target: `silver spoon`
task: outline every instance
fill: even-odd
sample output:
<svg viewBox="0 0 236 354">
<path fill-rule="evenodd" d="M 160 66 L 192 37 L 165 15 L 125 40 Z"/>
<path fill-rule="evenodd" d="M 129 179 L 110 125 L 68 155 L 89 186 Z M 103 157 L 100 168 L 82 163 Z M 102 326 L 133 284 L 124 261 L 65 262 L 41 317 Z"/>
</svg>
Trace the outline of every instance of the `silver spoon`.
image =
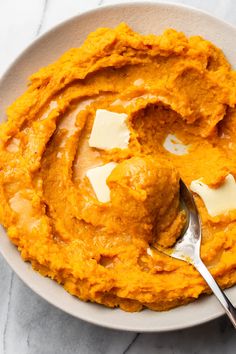
<svg viewBox="0 0 236 354">
<path fill-rule="evenodd" d="M 184 232 L 182 237 L 177 241 L 173 247 L 173 253 L 166 253 L 170 256 L 187 262 L 193 265 L 197 269 L 213 292 L 223 307 L 225 311 L 232 323 L 236 330 L 236 309 L 219 286 L 203 262 L 200 257 L 201 233 L 201 223 L 199 214 L 191 192 L 187 187 L 181 179 L 180 182 L 180 199 L 187 214 L 188 221 Z M 161 251 L 165 253 L 166 250 L 161 249 Z"/>
</svg>

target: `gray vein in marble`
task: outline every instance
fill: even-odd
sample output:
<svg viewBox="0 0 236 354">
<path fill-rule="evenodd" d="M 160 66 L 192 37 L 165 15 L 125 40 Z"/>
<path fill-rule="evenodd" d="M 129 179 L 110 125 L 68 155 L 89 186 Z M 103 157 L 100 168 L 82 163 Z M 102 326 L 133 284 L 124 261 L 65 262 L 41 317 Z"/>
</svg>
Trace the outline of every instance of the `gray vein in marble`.
<svg viewBox="0 0 236 354">
<path fill-rule="evenodd" d="M 49 2 L 49 0 L 44 0 L 43 8 L 39 24 L 36 31 L 36 37 L 40 34 L 44 21 L 45 17 Z"/>
<path fill-rule="evenodd" d="M 99 6 L 101 6 L 103 4 L 104 0 L 99 0 L 98 5 Z"/>
<path fill-rule="evenodd" d="M 122 354 L 127 354 L 136 341 L 140 335 L 140 333 L 136 333 L 138 334 L 135 334 L 134 338 L 132 340 L 128 345 L 125 350 L 124 350 Z"/>
<path fill-rule="evenodd" d="M 27 348 L 31 347 L 30 346 L 29 335 L 30 337 L 30 330 L 27 335 L 26 344 L 27 342 Z"/>
<path fill-rule="evenodd" d="M 6 353 L 6 337 L 8 324 L 10 308 L 11 303 L 12 291 L 14 275 L 13 271 L 12 270 L 11 275 L 10 284 L 8 294 L 7 310 L 6 319 L 4 326 L 3 335 L 3 353 Z"/>
</svg>

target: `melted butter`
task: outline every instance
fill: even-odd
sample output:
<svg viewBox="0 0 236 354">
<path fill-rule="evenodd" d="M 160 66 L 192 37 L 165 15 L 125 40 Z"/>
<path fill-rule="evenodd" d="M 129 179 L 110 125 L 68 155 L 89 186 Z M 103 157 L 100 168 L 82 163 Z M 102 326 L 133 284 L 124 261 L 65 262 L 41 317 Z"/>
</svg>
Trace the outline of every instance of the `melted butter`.
<svg viewBox="0 0 236 354">
<path fill-rule="evenodd" d="M 110 163 L 90 169 L 87 171 L 86 175 L 89 180 L 91 185 L 98 200 L 102 203 L 106 203 L 110 201 L 110 191 L 109 187 L 106 182 L 109 176 L 113 170 L 117 165 L 118 164 L 114 162 L 110 162 Z"/>
<path fill-rule="evenodd" d="M 82 180 L 84 177 L 88 169 L 98 166 L 102 161 L 100 157 L 100 153 L 94 149 L 90 147 L 88 143 L 89 135 L 83 133 L 79 140 L 79 147 L 77 155 L 74 162 L 73 171 L 73 176 L 74 180 Z M 99 98 L 95 99 L 90 98 L 80 102 L 77 107 L 73 111 L 68 113 L 61 121 L 58 126 L 58 130 L 63 129 L 67 130 L 67 133 L 60 143 L 60 148 L 64 147 L 67 139 L 75 133 L 77 129 L 76 122 L 77 116 L 79 112 L 85 109 L 92 103 L 101 98 L 100 96 Z M 59 160 L 63 155 L 62 151 L 58 151 L 56 156 Z M 67 154 L 67 150 L 63 153 Z"/>
<path fill-rule="evenodd" d="M 185 155 L 188 153 L 188 145 L 184 145 L 176 136 L 172 134 L 168 134 L 163 144 L 163 147 L 169 152 L 175 155 L 180 155 L 178 156 Z"/>
<path fill-rule="evenodd" d="M 143 86 L 145 82 L 144 81 L 144 80 L 140 78 L 140 79 L 135 80 L 133 83 L 133 85 L 139 87 L 139 86 Z"/>
<path fill-rule="evenodd" d="M 56 157 L 60 159 L 62 157 L 62 153 L 60 152 L 58 152 L 56 156 Z"/>
<path fill-rule="evenodd" d="M 118 113 L 102 109 L 98 109 L 96 112 L 91 133 L 90 135 L 89 142 L 90 147 L 93 147 L 99 149 L 105 150 L 109 150 L 115 148 L 123 149 L 128 148 L 130 136 L 130 132 L 126 122 L 128 116 L 124 113 Z"/>
<path fill-rule="evenodd" d="M 49 106 L 42 116 L 41 116 L 40 120 L 46 119 L 50 114 L 52 111 L 58 107 L 58 105 L 57 101 L 52 100 L 49 105 Z"/>
<path fill-rule="evenodd" d="M 224 183 L 220 187 L 216 188 L 210 188 L 200 180 L 196 180 L 191 182 L 190 189 L 200 196 L 204 203 L 209 215 L 214 216 L 220 215 L 236 209 L 236 183 L 234 178 L 230 173 L 225 179 Z"/>
<path fill-rule="evenodd" d="M 25 197 L 22 196 L 22 191 L 18 191 L 9 201 L 10 207 L 11 207 L 13 211 L 17 213 L 19 218 L 19 223 L 21 227 L 24 227 L 30 230 L 30 231 L 38 226 L 40 222 L 40 220 L 33 216 L 33 210 L 31 201 Z M 27 193 L 31 191 L 27 190 L 26 190 Z"/>
<path fill-rule="evenodd" d="M 94 99 L 88 99 L 79 103 L 77 107 L 73 111 L 68 113 L 60 122 L 58 126 L 58 129 L 66 129 L 68 133 L 67 134 L 67 138 L 71 136 L 75 133 L 77 128 L 76 125 L 76 119 L 79 112 L 83 110 L 93 102 L 94 102 Z"/>
<path fill-rule="evenodd" d="M 16 138 L 12 138 L 8 144 L 6 148 L 6 149 L 8 152 L 12 152 L 14 153 L 19 151 L 20 140 Z"/>
<path fill-rule="evenodd" d="M 146 251 L 149 256 L 153 257 L 153 253 L 150 247 L 148 247 Z"/>
<path fill-rule="evenodd" d="M 74 168 L 74 178 L 77 179 L 83 179 L 87 171 L 88 170 L 101 164 L 102 160 L 99 152 L 96 150 L 90 147 L 88 141 L 88 136 L 84 137 L 80 140 L 80 145 L 78 155 L 75 161 Z"/>
<path fill-rule="evenodd" d="M 148 93 L 143 95 L 130 99 L 132 100 L 126 100 L 116 99 L 112 104 L 111 102 L 111 106 L 120 106 L 127 107 L 136 103 L 138 99 L 150 100 L 154 99 L 158 99 L 159 97 L 155 95 Z"/>
</svg>

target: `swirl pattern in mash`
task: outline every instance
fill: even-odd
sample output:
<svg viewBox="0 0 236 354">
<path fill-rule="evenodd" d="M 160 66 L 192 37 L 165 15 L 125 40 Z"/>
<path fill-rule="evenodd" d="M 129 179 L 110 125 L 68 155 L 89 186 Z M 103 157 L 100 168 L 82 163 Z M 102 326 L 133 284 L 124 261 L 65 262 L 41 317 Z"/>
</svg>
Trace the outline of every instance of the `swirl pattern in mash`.
<svg viewBox="0 0 236 354">
<path fill-rule="evenodd" d="M 188 184 L 201 177 L 206 184 L 214 188 L 221 185 L 228 174 L 236 175 L 236 75 L 220 50 L 212 44 L 198 36 L 186 38 L 184 34 L 169 29 L 159 36 L 151 35 L 145 36 L 135 33 L 123 23 L 114 29 L 101 28 L 89 35 L 82 47 L 69 50 L 60 59 L 31 76 L 28 90 L 10 106 L 7 112 L 8 119 L 0 128 L 0 195 L 1 199 L 0 220 L 5 227 L 11 240 L 18 248 L 24 260 L 31 262 L 34 269 L 63 285 L 67 291 L 83 300 L 100 303 L 110 307 L 118 306 L 127 311 L 137 311 L 145 307 L 156 310 L 165 310 L 194 300 L 201 294 L 209 291 L 201 277 L 191 265 L 171 258 L 149 247 L 155 243 L 164 247 L 171 247 L 179 236 L 185 222 L 185 216 L 179 206 L 179 176 Z M 196 195 L 196 200 L 203 222 L 202 258 L 223 287 L 228 287 L 236 283 L 236 215 L 235 211 L 214 217 L 209 215 L 202 200 Z M 128 148 L 103 150 L 90 147 L 88 142 L 97 109 L 127 114 L 127 123 L 130 133 Z M 110 191 L 110 202 L 100 203 L 85 173 L 90 169 L 111 162 L 117 163 L 107 180 Z M 177 136 L 177 143 L 182 142 L 185 147 L 184 153 L 172 153 L 166 148 L 165 142 L 168 136 Z"/>
</svg>

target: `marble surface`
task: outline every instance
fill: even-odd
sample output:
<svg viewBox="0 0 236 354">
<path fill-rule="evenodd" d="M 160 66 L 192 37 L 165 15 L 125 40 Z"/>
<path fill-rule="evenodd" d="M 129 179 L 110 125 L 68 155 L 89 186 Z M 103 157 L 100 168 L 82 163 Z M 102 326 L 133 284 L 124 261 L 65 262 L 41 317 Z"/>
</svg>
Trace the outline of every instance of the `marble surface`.
<svg viewBox="0 0 236 354">
<path fill-rule="evenodd" d="M 11 270 L 0 255 L 0 354 L 37 354 L 52 353 L 110 354 L 117 353 L 140 354 L 146 353 L 171 354 L 208 354 L 212 353 L 219 354 L 231 354 L 236 353 L 236 339 L 235 332 L 225 317 L 191 329 L 171 333 L 153 334 L 144 334 L 123 332 L 106 329 L 83 322 L 68 315 L 50 305 L 25 286 Z M 126 1 L 94 0 L 0 0 L 0 76 L 18 54 L 35 38 L 56 24 L 71 16 L 101 5 Z M 205 10 L 214 15 L 236 25 L 236 8 L 234 0 L 188 0 L 176 1 L 172 0 L 173 3 L 184 3 Z"/>
</svg>

